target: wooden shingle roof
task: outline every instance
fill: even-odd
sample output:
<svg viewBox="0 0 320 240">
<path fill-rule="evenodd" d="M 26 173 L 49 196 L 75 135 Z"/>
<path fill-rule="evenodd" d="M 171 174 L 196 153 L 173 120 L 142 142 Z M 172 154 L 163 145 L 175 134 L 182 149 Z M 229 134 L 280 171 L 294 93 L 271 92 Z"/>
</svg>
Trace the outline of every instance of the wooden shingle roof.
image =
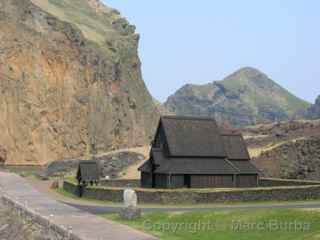
<svg viewBox="0 0 320 240">
<path fill-rule="evenodd" d="M 157 150 L 151 150 L 151 154 L 152 162 L 155 166 L 155 173 L 159 173 L 182 174 L 234 174 L 239 172 L 225 159 L 223 158 L 201 157 L 203 158 L 189 157 L 180 157 L 178 158 L 165 156 L 161 151 Z"/>
<path fill-rule="evenodd" d="M 238 172 L 227 160 L 220 158 L 216 159 L 208 158 L 173 158 L 163 163 L 158 167 L 156 168 L 155 173 L 183 174 L 211 174 L 220 175 L 228 174 L 232 175 L 233 174 L 237 174 Z"/>
<path fill-rule="evenodd" d="M 230 163 L 240 172 L 238 173 L 245 174 L 258 174 L 259 172 L 259 171 L 250 161 L 238 160 L 231 160 Z"/>
<path fill-rule="evenodd" d="M 150 160 L 148 160 L 144 162 L 138 169 L 139 171 L 144 172 L 149 172 L 149 174 L 152 170 L 152 164 Z"/>
<path fill-rule="evenodd" d="M 166 138 L 168 143 L 169 151 L 171 156 L 196 157 L 226 157 L 226 154 L 224 148 L 223 140 L 219 132 L 219 129 L 215 120 L 211 118 L 200 118 L 186 117 L 170 116 L 166 116 L 161 118 L 161 123 L 164 129 Z"/>
<path fill-rule="evenodd" d="M 250 160 L 250 157 L 247 148 L 246 144 L 241 134 L 230 134 L 226 135 L 227 134 L 223 135 L 222 136 L 224 142 L 225 150 L 227 154 L 228 159 L 233 160 Z"/>
<path fill-rule="evenodd" d="M 164 130 L 164 139 L 161 141 L 166 141 L 167 145 L 158 145 L 152 147 L 150 154 L 150 158 L 138 169 L 143 172 L 150 172 L 168 174 L 258 174 L 259 172 L 255 166 L 250 162 L 250 158 L 245 141 L 240 133 L 220 131 L 214 119 L 206 118 L 183 117 L 173 116 L 162 117 L 158 129 Z M 166 150 L 168 146 L 169 152 Z"/>
</svg>

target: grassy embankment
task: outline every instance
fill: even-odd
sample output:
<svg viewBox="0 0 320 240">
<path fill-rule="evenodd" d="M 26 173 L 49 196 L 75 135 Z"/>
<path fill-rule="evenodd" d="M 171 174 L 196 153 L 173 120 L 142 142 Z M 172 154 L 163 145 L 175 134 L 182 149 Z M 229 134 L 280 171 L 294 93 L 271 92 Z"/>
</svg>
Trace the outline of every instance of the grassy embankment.
<svg viewBox="0 0 320 240">
<path fill-rule="evenodd" d="M 320 239 L 320 212 L 313 210 L 298 210 L 276 209 L 268 209 L 264 210 L 243 210 L 221 211 L 200 212 L 188 213 L 159 213 L 145 214 L 139 220 L 131 221 L 123 221 L 116 215 L 107 215 L 103 217 L 122 223 L 151 234 L 165 240 L 216 240 L 227 240 L 231 239 L 244 240 L 250 239 L 268 240 L 272 239 L 283 240 L 299 240 L 303 239 L 314 240 Z"/>
</svg>

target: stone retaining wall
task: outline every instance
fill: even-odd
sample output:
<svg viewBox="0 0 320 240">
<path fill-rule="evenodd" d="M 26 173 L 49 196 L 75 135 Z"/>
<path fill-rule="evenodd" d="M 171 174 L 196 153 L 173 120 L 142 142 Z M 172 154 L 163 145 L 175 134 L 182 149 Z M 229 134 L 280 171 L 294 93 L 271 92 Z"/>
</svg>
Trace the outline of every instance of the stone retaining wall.
<svg viewBox="0 0 320 240">
<path fill-rule="evenodd" d="M 199 190 L 193 189 L 171 190 L 166 190 L 146 189 L 136 188 L 139 203 L 170 204 L 202 204 L 228 202 L 264 201 L 294 201 L 303 200 L 320 199 L 320 185 L 311 185 L 309 186 L 295 186 L 273 187 L 242 189 L 222 190 L 209 189 Z M 122 202 L 123 197 L 122 197 L 124 188 L 98 187 L 88 187 L 83 190 L 83 197 L 98 200 L 102 200 L 116 202 Z M 77 193 L 77 185 L 72 183 L 64 182 L 64 189 L 71 193 Z"/>
<path fill-rule="evenodd" d="M 300 180 L 290 179 L 286 179 L 268 178 L 260 178 L 259 181 L 259 186 L 261 187 L 265 187 L 284 186 L 299 186 L 316 185 L 320 185 L 320 182 L 318 181 Z"/>
<path fill-rule="evenodd" d="M 74 183 L 72 183 L 68 181 L 63 181 L 63 189 L 67 192 L 77 196 L 81 195 L 80 194 L 80 190 L 78 186 Z"/>
<path fill-rule="evenodd" d="M 260 178 L 259 181 L 259 186 L 261 187 L 265 187 L 286 186 L 299 186 L 316 185 L 320 185 L 319 181 L 298 180 L 292 179 L 288 179 L 268 178 Z M 139 188 L 140 186 L 140 179 L 113 179 L 111 180 L 104 180 L 99 183 L 103 186 L 110 187 L 124 187 Z"/>
<path fill-rule="evenodd" d="M 5 195 L 1 195 L 3 196 L 0 196 L 0 200 L 4 206 L 17 213 L 22 220 L 30 222 L 38 226 L 45 232 L 48 233 L 48 237 L 53 240 L 81 240 L 80 238 L 75 235 L 69 230 L 61 226 L 55 224 L 47 218 L 37 213 L 25 206 Z"/>
<path fill-rule="evenodd" d="M 123 179 L 118 179 L 114 180 L 104 180 L 99 183 L 103 186 L 114 187 L 140 187 L 140 180 L 138 179 L 127 179 L 129 180 Z"/>
</svg>

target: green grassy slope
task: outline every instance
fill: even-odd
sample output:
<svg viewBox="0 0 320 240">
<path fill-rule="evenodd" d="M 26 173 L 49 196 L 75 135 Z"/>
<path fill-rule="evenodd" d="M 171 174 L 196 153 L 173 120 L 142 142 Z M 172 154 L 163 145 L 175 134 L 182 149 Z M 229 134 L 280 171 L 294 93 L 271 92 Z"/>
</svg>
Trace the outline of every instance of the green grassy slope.
<svg viewBox="0 0 320 240">
<path fill-rule="evenodd" d="M 251 239 L 268 240 L 272 239 L 283 240 L 303 240 L 301 239 L 315 240 L 320 239 L 320 212 L 308 210 L 265 209 L 267 210 L 247 210 L 206 212 L 182 213 L 156 213 L 144 215 L 141 219 L 134 221 L 123 221 L 117 216 L 107 217 L 143 231 L 153 234 L 163 240 L 230 240 L 228 239 L 247 240 Z"/>
<path fill-rule="evenodd" d="M 227 90 L 240 94 L 240 98 L 249 105 L 255 108 L 259 106 L 264 104 L 271 105 L 277 105 L 289 114 L 292 114 L 298 110 L 303 109 L 307 109 L 311 104 L 297 97 L 282 87 L 267 76 L 256 69 L 248 67 L 241 69 L 233 74 L 227 77 L 223 80 L 218 83 L 222 84 Z"/>
<path fill-rule="evenodd" d="M 100 44 L 104 43 L 106 39 L 109 35 L 114 35 L 115 31 L 111 28 L 112 21 L 120 18 L 118 12 L 110 8 L 110 11 L 105 13 L 97 14 L 95 10 L 89 5 L 87 0 L 31 0 L 34 4 L 38 6 L 45 11 L 64 21 L 75 24 L 83 33 L 87 39 Z"/>
</svg>

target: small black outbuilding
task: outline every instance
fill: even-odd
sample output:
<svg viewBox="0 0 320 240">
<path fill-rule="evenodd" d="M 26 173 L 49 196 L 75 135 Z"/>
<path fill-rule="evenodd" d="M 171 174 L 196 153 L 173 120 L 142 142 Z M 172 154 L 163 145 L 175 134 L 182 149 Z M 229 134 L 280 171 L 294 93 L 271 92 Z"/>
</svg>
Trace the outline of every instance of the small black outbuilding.
<svg viewBox="0 0 320 240">
<path fill-rule="evenodd" d="M 98 184 L 100 178 L 99 175 L 99 169 L 98 165 L 96 161 L 81 161 L 79 164 L 77 172 L 77 179 L 79 184 L 85 185 L 89 184 L 93 185 L 94 184 Z"/>
<path fill-rule="evenodd" d="M 190 188 L 231 187 L 256 187 L 258 183 L 258 169 L 250 162 L 250 158 L 246 144 L 241 134 L 233 133 L 226 133 L 221 130 L 214 119 L 210 118 L 181 117 L 177 116 L 163 116 L 160 120 L 155 137 L 152 144 L 149 160 L 144 163 L 139 169 L 141 172 L 141 183 L 142 187 L 164 188 L 181 188 L 185 187 Z"/>
</svg>

